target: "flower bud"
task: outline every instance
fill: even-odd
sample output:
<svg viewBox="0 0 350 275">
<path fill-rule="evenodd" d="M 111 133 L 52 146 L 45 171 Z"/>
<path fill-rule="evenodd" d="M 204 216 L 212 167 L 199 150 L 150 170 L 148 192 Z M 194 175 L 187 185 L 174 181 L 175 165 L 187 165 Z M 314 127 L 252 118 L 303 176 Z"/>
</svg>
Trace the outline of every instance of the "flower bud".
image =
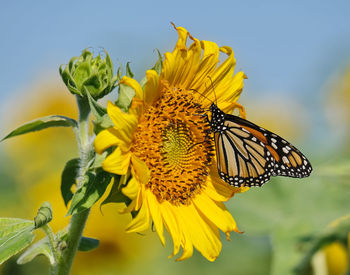
<svg viewBox="0 0 350 275">
<path fill-rule="evenodd" d="M 44 202 L 40 207 L 34 219 L 35 227 L 36 229 L 41 227 L 48 223 L 52 220 L 52 208 L 50 203 L 48 202 Z"/>
<path fill-rule="evenodd" d="M 63 81 L 71 93 L 81 96 L 86 97 L 88 92 L 95 100 L 101 98 L 111 92 L 116 86 L 117 77 L 113 77 L 113 64 L 106 50 L 104 50 L 105 54 L 104 59 L 100 54 L 94 58 L 92 53 L 86 48 L 79 57 L 74 57 L 69 61 L 68 65 L 60 65 L 59 71 Z"/>
</svg>

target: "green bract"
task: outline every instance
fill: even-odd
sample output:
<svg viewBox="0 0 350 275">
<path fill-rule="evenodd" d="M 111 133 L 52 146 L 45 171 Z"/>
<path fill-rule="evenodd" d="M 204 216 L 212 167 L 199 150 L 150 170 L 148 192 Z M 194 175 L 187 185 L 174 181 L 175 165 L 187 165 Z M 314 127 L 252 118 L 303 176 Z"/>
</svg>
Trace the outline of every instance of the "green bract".
<svg viewBox="0 0 350 275">
<path fill-rule="evenodd" d="M 101 98 L 111 92 L 116 87 L 117 77 L 113 77 L 113 64 L 106 50 L 104 50 L 105 54 L 104 59 L 100 54 L 94 58 L 92 53 L 89 50 L 85 49 L 79 57 L 74 57 L 69 61 L 68 65 L 60 65 L 59 71 L 64 83 L 72 94 L 75 94 L 86 97 L 88 92 L 95 100 Z"/>
</svg>

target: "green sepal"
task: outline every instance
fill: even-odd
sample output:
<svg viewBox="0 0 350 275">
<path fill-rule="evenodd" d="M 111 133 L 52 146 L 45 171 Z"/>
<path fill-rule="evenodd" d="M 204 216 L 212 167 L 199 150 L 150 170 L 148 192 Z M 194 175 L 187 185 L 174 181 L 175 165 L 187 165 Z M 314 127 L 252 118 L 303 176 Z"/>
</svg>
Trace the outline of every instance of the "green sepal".
<svg viewBox="0 0 350 275">
<path fill-rule="evenodd" d="M 129 64 L 131 63 L 129 62 L 127 62 L 126 69 L 126 76 L 131 78 L 135 77 L 134 76 L 133 72 L 132 72 Z"/>
<path fill-rule="evenodd" d="M 121 189 L 126 186 L 127 182 L 127 176 L 114 175 L 114 182 L 110 192 L 106 199 L 101 203 L 101 206 L 108 203 L 119 203 L 123 202 L 127 204 L 127 205 L 131 202 L 130 198 L 129 198 L 122 193 Z"/>
<path fill-rule="evenodd" d="M 102 168 L 102 164 L 105 159 L 107 156 L 108 152 L 106 151 L 101 154 L 96 154 L 95 157 L 94 161 L 91 167 L 93 169 L 95 169 Z"/>
<path fill-rule="evenodd" d="M 92 112 L 96 118 L 103 117 L 106 113 L 107 115 L 107 109 L 102 106 L 91 96 L 89 92 L 87 92 L 88 99 L 90 107 Z"/>
<path fill-rule="evenodd" d="M 108 115 L 107 112 L 106 108 L 105 108 L 99 104 L 98 103 L 89 93 L 87 93 L 90 107 L 92 112 L 94 115 L 96 120 L 94 122 L 93 120 L 94 126 L 94 130 L 95 134 L 97 134 L 101 131 L 108 128 L 113 127 L 114 125 L 112 121 Z"/>
<path fill-rule="evenodd" d="M 16 218 L 0 218 L 0 264 L 1 264 L 12 256 L 13 256 L 31 244 L 34 238 L 33 229 L 34 231 L 34 222 L 32 221 Z"/>
<path fill-rule="evenodd" d="M 67 215 L 71 215 L 79 213 L 85 210 L 90 208 L 97 200 L 101 198 L 109 184 L 111 180 L 111 175 L 101 170 L 95 175 L 93 172 L 88 172 L 85 177 L 83 185 L 75 192 L 73 196 L 71 205 L 68 211 Z"/>
<path fill-rule="evenodd" d="M 52 208 L 50 203 L 48 202 L 44 202 L 40 207 L 38 210 L 37 214 L 34 219 L 35 227 L 35 229 L 37 229 L 45 225 L 51 221 L 52 219 Z"/>
<path fill-rule="evenodd" d="M 49 238 L 45 237 L 28 248 L 17 260 L 17 264 L 25 264 L 33 260 L 36 256 L 41 255 L 43 255 L 47 257 L 51 265 L 55 264 L 55 260 L 49 244 L 48 239 Z"/>
<path fill-rule="evenodd" d="M 109 114 L 106 114 L 98 120 L 94 121 L 93 122 L 94 126 L 94 130 L 95 134 L 97 134 L 101 131 L 105 129 L 107 129 L 114 126 L 114 124 L 113 122 L 108 115 Z"/>
<path fill-rule="evenodd" d="M 66 206 L 72 198 L 73 194 L 71 190 L 72 186 L 76 184 L 76 179 L 78 175 L 79 166 L 80 160 L 79 158 L 74 158 L 76 159 L 69 160 L 66 164 L 62 173 L 61 178 L 61 194 L 63 198 L 64 202 Z"/>
<path fill-rule="evenodd" d="M 158 59 L 154 66 L 153 65 L 152 70 L 155 70 L 158 74 L 159 75 L 160 75 L 162 71 L 163 59 L 161 54 L 159 50 L 157 48 L 156 50 L 158 54 Z"/>
<path fill-rule="evenodd" d="M 76 128 L 77 126 L 77 122 L 73 119 L 64 116 L 56 115 L 51 115 L 53 116 L 48 116 L 36 119 L 29 122 L 21 126 L 14 130 L 4 138 L 0 141 L 16 136 L 32 132 L 41 130 L 52 127 L 71 127 Z"/>
<path fill-rule="evenodd" d="M 92 238 L 85 237 L 81 237 L 80 241 L 79 242 L 78 250 L 86 252 L 86 251 L 90 251 L 98 247 L 99 245 L 99 240 Z"/>
<path fill-rule="evenodd" d="M 124 84 L 120 84 L 119 87 L 118 99 L 115 103 L 117 106 L 125 112 L 127 112 L 128 111 L 131 104 L 132 100 L 135 95 L 135 92 L 133 88 Z"/>
</svg>

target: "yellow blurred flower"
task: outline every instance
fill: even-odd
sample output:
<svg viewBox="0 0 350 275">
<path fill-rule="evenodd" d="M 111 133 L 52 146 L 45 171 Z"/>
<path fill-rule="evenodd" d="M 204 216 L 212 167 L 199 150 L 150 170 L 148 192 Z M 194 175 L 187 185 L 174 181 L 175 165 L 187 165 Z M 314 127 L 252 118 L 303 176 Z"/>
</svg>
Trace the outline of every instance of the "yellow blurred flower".
<svg viewBox="0 0 350 275">
<path fill-rule="evenodd" d="M 350 118 L 350 63 L 343 71 L 331 77 L 327 83 L 325 89 L 328 93 L 325 103 L 326 109 L 326 113 L 328 120 L 332 127 L 332 133 L 336 135 L 337 138 L 342 138 L 347 145 L 347 151 L 349 152 Z"/>
<path fill-rule="evenodd" d="M 313 258 L 312 264 L 315 275 L 345 275 L 348 268 L 348 262 L 349 258 L 348 249 L 342 243 L 338 242 L 334 242 L 322 248 L 322 250 L 316 253 Z"/>
<path fill-rule="evenodd" d="M 320 246 L 317 251 L 314 247 L 310 249 L 313 254 L 311 260 L 311 264 L 314 275 L 343 275 L 348 274 L 349 270 L 350 253 L 350 215 L 346 215 L 337 219 L 330 224 L 328 228 L 328 234 L 323 235 L 321 239 L 316 240 L 316 244 Z M 325 241 L 328 244 L 322 245 Z"/>
<path fill-rule="evenodd" d="M 172 256 L 179 252 L 181 246 L 184 253 L 176 260 L 183 260 L 192 256 L 193 246 L 208 260 L 213 261 L 218 257 L 222 246 L 219 233 L 219 229 L 226 233 L 228 239 L 231 231 L 239 232 L 234 219 L 223 204 L 235 194 L 247 190 L 248 188 L 234 188 L 223 182 L 217 175 L 213 142 L 208 138 L 209 124 L 203 115 L 210 104 L 210 100 L 217 100 L 218 107 L 226 112 L 232 112 L 234 108 L 244 109 L 236 102 L 243 88 L 244 72 L 239 72 L 234 75 L 235 59 L 231 47 L 219 47 L 214 42 L 200 41 L 189 34 L 185 28 L 176 28 L 179 37 L 174 51 L 165 53 L 165 58 L 160 75 L 154 70 L 147 70 L 146 75 L 147 81 L 142 89 L 141 85 L 132 78 L 124 77 L 121 83 L 133 88 L 136 94 L 129 113 L 125 113 L 116 106 L 109 102 L 106 109 L 115 126 L 99 133 L 95 141 L 96 152 L 101 153 L 111 146 L 118 146 L 106 159 L 103 164 L 103 169 L 114 174 L 126 175 L 131 167 L 132 178 L 122 192 L 132 199 L 132 203 L 126 208 L 124 212 L 139 211 L 127 228 L 127 232 L 140 232 L 148 229 L 151 218 L 163 245 L 165 245 L 164 226 L 173 239 L 174 248 Z M 227 54 L 227 59 L 219 65 L 219 52 Z M 187 48 L 186 43 L 188 37 L 194 42 Z M 215 86 L 215 93 L 211 87 Z"/>
</svg>

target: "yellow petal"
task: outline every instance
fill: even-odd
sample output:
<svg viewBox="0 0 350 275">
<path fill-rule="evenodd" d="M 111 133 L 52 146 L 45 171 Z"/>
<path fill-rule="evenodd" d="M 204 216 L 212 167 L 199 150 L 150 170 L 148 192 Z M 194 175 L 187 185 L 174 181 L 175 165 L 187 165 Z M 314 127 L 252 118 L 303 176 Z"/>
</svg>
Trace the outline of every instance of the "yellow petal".
<svg viewBox="0 0 350 275">
<path fill-rule="evenodd" d="M 199 252 L 206 258 L 210 261 L 214 261 L 220 253 L 222 245 L 220 239 L 219 233 L 216 227 L 210 225 L 210 221 L 206 220 L 206 222 L 200 215 L 196 209 L 193 204 L 187 206 L 183 206 L 178 208 L 179 214 L 183 222 L 184 228 L 183 227 L 184 232 L 188 232 L 190 236 L 190 240 Z"/>
<path fill-rule="evenodd" d="M 207 187 L 205 191 L 213 200 L 218 201 L 226 201 L 230 199 L 236 193 L 241 193 L 245 192 L 249 190 L 249 187 L 235 187 L 231 186 L 220 178 L 217 171 L 217 166 L 216 161 L 214 161 L 211 167 L 209 175 L 210 175 L 207 180 Z"/>
<path fill-rule="evenodd" d="M 123 153 L 119 147 L 117 147 L 104 161 L 102 164 L 103 169 L 108 172 L 120 175 L 124 175 L 127 173 L 129 166 L 131 157 L 131 153 Z"/>
<path fill-rule="evenodd" d="M 172 80 L 174 72 L 174 68 L 176 67 L 175 58 L 176 57 L 172 54 L 168 52 L 167 51 L 164 55 L 164 59 L 162 68 L 161 79 L 163 79 L 167 80 L 170 84 L 170 80 Z"/>
<path fill-rule="evenodd" d="M 243 81 L 247 78 L 245 74 L 243 72 L 239 72 L 233 76 L 233 78 L 227 81 L 221 87 L 220 85 L 220 89 L 214 91 L 218 91 L 217 95 L 218 99 L 218 105 L 223 111 L 223 107 L 221 107 L 221 103 L 224 102 L 233 102 L 237 101 L 243 89 L 243 85 L 244 85 Z"/>
<path fill-rule="evenodd" d="M 228 55 L 228 58 L 217 68 L 213 72 L 210 76 L 212 84 L 213 85 L 207 86 L 207 90 L 204 93 L 206 96 L 209 91 L 209 93 L 213 93 L 213 87 L 214 87 L 217 99 L 219 99 L 224 96 L 233 92 L 226 87 L 230 84 L 233 77 L 236 60 L 235 61 L 233 50 L 229 47 L 222 47 L 218 50 Z"/>
<path fill-rule="evenodd" d="M 149 226 L 149 211 L 147 203 L 147 200 L 144 200 L 144 202 L 137 215 L 129 224 L 126 229 L 126 232 L 130 233 L 135 232 L 141 232 L 146 230 Z"/>
<path fill-rule="evenodd" d="M 179 251 L 181 243 L 181 236 L 182 236 L 179 228 L 179 224 L 177 220 L 176 215 L 173 208 L 175 207 L 165 200 L 160 206 L 160 208 L 161 214 L 163 218 L 164 224 L 167 230 L 172 238 L 174 247 L 173 252 L 169 257 L 176 255 Z"/>
<path fill-rule="evenodd" d="M 145 196 L 148 201 L 149 211 L 155 226 L 157 232 L 163 246 L 165 246 L 165 240 L 163 232 L 163 221 L 160 209 L 160 204 L 157 200 L 155 196 L 153 194 L 148 188 L 145 192 Z"/>
<path fill-rule="evenodd" d="M 239 110 L 239 114 L 242 118 L 246 119 L 246 113 L 245 109 L 242 105 L 237 103 L 238 102 L 220 102 L 220 106 L 219 107 L 223 112 L 231 114 L 235 109 L 237 109 Z"/>
<path fill-rule="evenodd" d="M 201 44 L 199 40 L 190 36 L 190 38 L 194 41 L 192 45 L 189 47 L 187 59 L 185 63 L 185 67 L 183 69 L 183 78 L 180 82 L 179 85 L 185 89 L 187 89 L 191 88 L 191 84 L 196 75 L 196 73 L 200 65 L 201 54 L 202 54 L 201 48 Z"/>
<path fill-rule="evenodd" d="M 121 214 L 131 213 L 134 209 L 136 204 L 136 200 L 133 200 L 128 206 L 120 210 L 119 211 L 120 215 Z"/>
<path fill-rule="evenodd" d="M 196 196 L 193 202 L 199 212 L 218 227 L 218 228 L 224 232 L 238 231 L 236 223 L 231 215 L 224 205 L 221 202 L 220 205 L 216 203 L 211 199 L 204 193 L 203 194 Z"/>
<path fill-rule="evenodd" d="M 174 50 L 172 53 L 165 53 L 165 59 L 163 63 L 163 67 L 161 75 L 161 79 L 166 79 L 171 86 L 186 88 L 183 86 L 185 82 L 189 82 L 193 77 L 193 75 L 189 74 L 190 70 L 195 68 L 195 66 L 192 66 L 194 50 L 188 51 L 186 44 L 187 38 L 189 35 L 188 31 L 184 28 L 180 27 L 176 27 L 174 26 L 178 33 L 178 40 Z M 198 66 L 199 62 L 197 60 L 197 64 L 193 64 Z M 199 44 L 198 40 L 195 41 Z M 190 36 L 193 41 L 194 39 Z M 200 52 L 199 57 L 200 59 Z"/>
<path fill-rule="evenodd" d="M 133 154 L 131 159 L 132 165 L 132 170 L 134 175 L 141 185 L 142 184 L 146 184 L 149 182 L 150 176 L 150 171 L 147 166 L 146 163 L 141 160 Z"/>
<path fill-rule="evenodd" d="M 182 243 L 181 243 L 183 248 L 183 252 L 181 256 L 180 257 L 175 260 L 177 261 L 181 261 L 185 260 L 189 258 L 193 255 L 193 243 L 192 243 L 190 235 L 188 231 L 183 231 L 182 234 Z"/>
<path fill-rule="evenodd" d="M 178 34 L 178 39 L 173 52 L 184 50 L 186 50 L 187 49 L 186 44 L 188 32 L 185 28 L 181 27 L 176 27 L 173 23 L 174 28 L 177 30 Z"/>
<path fill-rule="evenodd" d="M 116 129 L 112 128 L 110 128 L 100 132 L 96 137 L 94 142 L 95 150 L 98 154 L 100 154 L 108 148 L 112 146 L 115 146 L 121 143 L 122 142 L 116 135 Z"/>
<path fill-rule="evenodd" d="M 234 190 L 227 184 L 222 184 L 221 182 L 222 180 L 218 178 L 219 179 L 213 179 L 209 176 L 207 179 L 207 185 L 205 189 L 205 192 L 212 200 L 217 201 L 228 201 L 234 194 Z M 215 180 L 220 180 L 220 182 L 215 182 Z"/>
<path fill-rule="evenodd" d="M 136 200 L 135 208 L 134 208 L 136 211 L 140 209 L 143 203 L 144 199 L 145 185 L 141 184 L 138 186 L 140 186 L 139 191 L 137 195 Z"/>
<path fill-rule="evenodd" d="M 145 102 L 148 104 L 152 104 L 155 100 L 159 98 L 160 93 L 159 92 L 159 76 L 156 71 L 152 70 L 148 70 L 147 69 L 146 74 L 147 81 L 144 88 L 145 96 Z"/>
<path fill-rule="evenodd" d="M 107 108 L 107 112 L 114 124 L 114 128 L 116 128 L 120 134 L 120 139 L 131 142 L 132 136 L 136 126 L 138 122 L 138 118 L 135 114 L 131 114 L 123 112 L 119 107 L 115 106 L 112 102 L 108 101 Z"/>
<path fill-rule="evenodd" d="M 129 198 L 133 200 L 136 199 L 137 195 L 139 191 L 139 184 L 135 178 L 131 178 L 126 186 L 121 189 L 122 193 Z"/>
<path fill-rule="evenodd" d="M 124 76 L 120 82 L 122 84 L 124 84 L 132 88 L 135 92 L 135 97 L 142 100 L 144 99 L 142 87 L 140 85 L 135 79 L 125 76 Z"/>
<path fill-rule="evenodd" d="M 214 71 L 219 61 L 219 48 L 216 43 L 208 41 L 201 41 L 201 45 L 203 50 L 203 56 L 199 67 L 195 77 L 193 81 L 192 82 L 191 87 L 201 93 L 205 92 L 207 87 L 211 87 L 210 80 L 208 79 L 208 75 L 211 75 Z M 215 97 L 211 98 L 208 96 L 212 101 Z M 204 84 L 209 83 L 206 85 Z"/>
</svg>

